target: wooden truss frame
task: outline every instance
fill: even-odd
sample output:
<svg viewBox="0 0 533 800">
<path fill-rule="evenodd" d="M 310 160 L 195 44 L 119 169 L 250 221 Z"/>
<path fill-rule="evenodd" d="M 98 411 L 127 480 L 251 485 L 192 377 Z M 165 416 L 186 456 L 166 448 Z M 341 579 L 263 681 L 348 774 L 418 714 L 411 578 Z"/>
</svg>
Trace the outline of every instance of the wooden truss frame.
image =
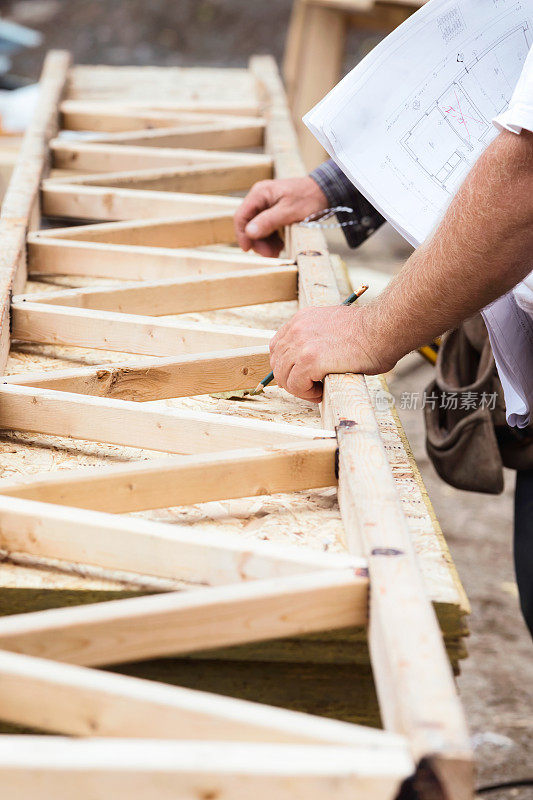
<svg viewBox="0 0 533 800">
<path fill-rule="evenodd" d="M 65 736 L 0 737 L 0 780 L 7 797 L 152 798 L 310 798 L 389 800 L 416 787 L 421 797 L 466 800 L 472 793 L 472 761 L 466 726 L 436 616 L 426 594 L 404 512 L 364 376 L 330 374 L 325 382 L 321 430 L 243 417 L 145 406 L 141 401 L 253 388 L 269 369 L 268 344 L 272 331 L 156 319 L 167 315 L 298 298 L 300 306 L 338 304 L 342 298 L 322 232 L 296 226 L 287 231 L 287 258 L 269 259 L 205 246 L 233 242 L 232 216 L 239 199 L 220 193 L 242 191 L 261 178 L 304 174 L 281 83 L 271 58 L 254 58 L 250 66 L 261 92 L 260 103 L 121 104 L 61 99 L 69 73 L 69 54 L 55 51 L 45 59 L 40 103 L 6 196 L 0 221 L 1 363 L 4 374 L 11 338 L 139 354 L 134 361 L 6 376 L 0 390 L 0 427 L 147 448 L 165 453 L 162 458 L 54 473 L 0 483 L 0 543 L 4 550 L 210 586 L 205 588 L 0 617 L 0 717 L 10 722 Z M 349 627 L 365 624 L 384 731 L 88 668 Z M 172 526 L 119 513 L 336 485 L 348 552 L 323 553 Z M 28 271 L 113 278 L 122 283 L 21 295 Z M 91 224 L 39 230 L 40 214 L 82 220 Z M 54 138 L 60 117 L 63 128 L 94 131 L 89 140 Z M 266 154 L 234 150 L 264 145 Z M 64 172 L 45 177 L 49 162 Z"/>
</svg>

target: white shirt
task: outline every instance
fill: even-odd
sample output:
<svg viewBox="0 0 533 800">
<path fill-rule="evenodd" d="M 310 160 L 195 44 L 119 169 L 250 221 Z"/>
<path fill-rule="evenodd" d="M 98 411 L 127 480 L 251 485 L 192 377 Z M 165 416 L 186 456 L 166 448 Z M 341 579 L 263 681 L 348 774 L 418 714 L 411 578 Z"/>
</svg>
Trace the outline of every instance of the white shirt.
<svg viewBox="0 0 533 800">
<path fill-rule="evenodd" d="M 524 427 L 528 425 L 533 407 L 533 271 L 510 292 L 487 307 L 483 313 L 487 326 L 506 401 L 508 423 L 513 426 Z M 505 129 L 516 134 L 521 134 L 523 130 L 533 132 L 533 46 L 525 62 L 522 72 L 507 109 L 492 121 L 499 130 Z M 533 252 L 531 258 L 533 264 Z"/>
</svg>

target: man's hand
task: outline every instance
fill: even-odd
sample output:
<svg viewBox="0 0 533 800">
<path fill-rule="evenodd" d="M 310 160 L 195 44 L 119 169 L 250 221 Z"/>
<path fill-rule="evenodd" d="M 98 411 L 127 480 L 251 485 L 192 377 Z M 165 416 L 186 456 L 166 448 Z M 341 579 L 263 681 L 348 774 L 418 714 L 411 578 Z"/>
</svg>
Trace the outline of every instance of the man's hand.
<svg viewBox="0 0 533 800">
<path fill-rule="evenodd" d="M 238 245 L 245 251 L 252 249 L 262 256 L 277 257 L 283 248 L 283 241 L 278 231 L 285 226 L 302 220 L 311 214 L 315 214 L 328 207 L 327 198 L 318 185 L 311 177 L 289 179 L 263 180 L 254 185 L 235 214 L 234 219 Z"/>
<path fill-rule="evenodd" d="M 326 374 L 351 372 L 371 374 L 377 374 L 391 369 L 395 362 L 395 355 L 392 351 L 387 361 L 377 361 L 372 355 L 372 343 L 367 341 L 365 333 L 365 310 L 342 305 L 330 307 L 310 307 L 299 311 L 276 334 L 270 343 L 271 364 L 277 383 L 293 395 L 312 402 L 320 402 L 322 398 L 323 380 Z"/>
</svg>

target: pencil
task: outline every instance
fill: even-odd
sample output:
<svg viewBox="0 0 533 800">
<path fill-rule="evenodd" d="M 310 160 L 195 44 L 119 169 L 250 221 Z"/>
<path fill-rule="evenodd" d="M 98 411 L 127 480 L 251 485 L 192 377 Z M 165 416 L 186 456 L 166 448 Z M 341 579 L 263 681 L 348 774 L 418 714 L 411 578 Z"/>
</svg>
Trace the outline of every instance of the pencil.
<svg viewBox="0 0 533 800">
<path fill-rule="evenodd" d="M 341 305 L 350 305 L 366 292 L 368 285 L 363 284 L 345 300 Z M 249 393 L 252 395 L 256 395 L 261 393 L 267 385 L 271 383 L 274 378 L 273 370 L 257 385 L 257 387 Z"/>
</svg>

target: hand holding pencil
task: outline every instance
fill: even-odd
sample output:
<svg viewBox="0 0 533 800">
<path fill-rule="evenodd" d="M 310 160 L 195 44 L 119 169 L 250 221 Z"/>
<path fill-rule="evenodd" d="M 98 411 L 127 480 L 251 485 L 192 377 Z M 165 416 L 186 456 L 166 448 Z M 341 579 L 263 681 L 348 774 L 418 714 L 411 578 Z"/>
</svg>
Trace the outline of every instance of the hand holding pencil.
<svg viewBox="0 0 533 800">
<path fill-rule="evenodd" d="M 348 297 L 342 304 L 344 306 L 350 305 L 366 292 L 368 285 L 362 284 L 359 288 Z M 271 371 L 258 385 L 250 394 L 255 395 L 262 393 L 265 387 L 273 381 L 274 377 L 274 371 Z"/>
</svg>

